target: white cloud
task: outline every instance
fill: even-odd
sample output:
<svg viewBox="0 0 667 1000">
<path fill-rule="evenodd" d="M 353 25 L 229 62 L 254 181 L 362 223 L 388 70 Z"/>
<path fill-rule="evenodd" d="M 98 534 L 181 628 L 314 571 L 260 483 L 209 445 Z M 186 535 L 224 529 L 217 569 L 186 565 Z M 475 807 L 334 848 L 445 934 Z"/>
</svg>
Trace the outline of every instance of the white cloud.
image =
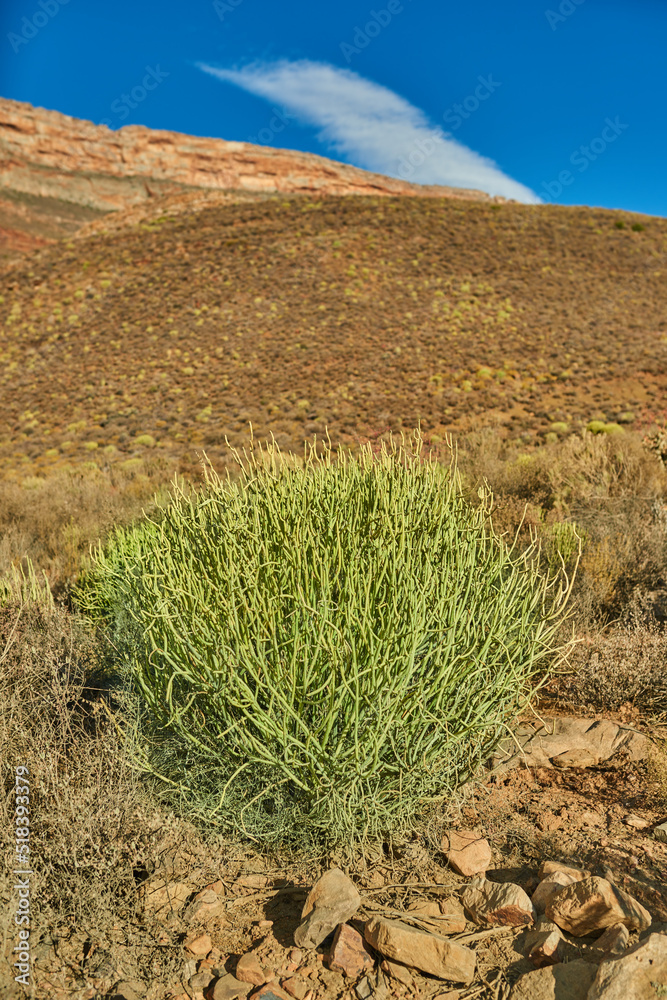
<svg viewBox="0 0 667 1000">
<path fill-rule="evenodd" d="M 423 112 L 389 89 L 364 78 L 350 70 L 307 60 L 252 64 L 241 69 L 222 69 L 199 63 L 201 70 L 269 101 L 277 103 L 300 122 L 320 129 L 318 137 L 328 148 L 355 165 L 394 177 L 403 177 L 417 183 L 473 188 L 525 202 L 536 203 L 541 201 L 530 189 L 505 174 L 492 160 L 477 153 L 433 126 Z"/>
</svg>

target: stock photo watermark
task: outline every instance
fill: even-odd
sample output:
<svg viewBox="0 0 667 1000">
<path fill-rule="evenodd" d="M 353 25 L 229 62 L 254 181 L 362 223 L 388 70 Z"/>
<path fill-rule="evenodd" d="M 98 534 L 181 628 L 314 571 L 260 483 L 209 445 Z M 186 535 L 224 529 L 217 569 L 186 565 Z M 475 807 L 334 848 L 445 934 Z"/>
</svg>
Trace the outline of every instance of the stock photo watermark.
<svg viewBox="0 0 667 1000">
<path fill-rule="evenodd" d="M 401 0 L 389 0 L 385 8 L 378 10 L 370 10 L 369 19 L 365 24 L 355 26 L 352 42 L 341 42 L 339 48 L 349 66 L 354 55 L 359 55 L 392 21 L 394 17 L 402 13 L 405 7 Z"/>
<path fill-rule="evenodd" d="M 605 124 L 600 135 L 589 141 L 588 145 L 582 145 L 572 152 L 569 158 L 569 163 L 580 173 L 585 172 L 591 164 L 597 160 L 607 149 L 630 125 L 621 122 L 617 115 L 614 120 L 606 117 Z M 556 199 L 561 195 L 565 187 L 569 187 L 576 180 L 576 176 L 570 170 L 566 169 L 559 172 L 557 179 L 541 182 L 547 199 Z"/>
<path fill-rule="evenodd" d="M 281 133 L 284 129 L 290 125 L 292 121 L 296 120 L 296 116 L 283 109 L 272 108 L 273 116 L 267 125 L 258 131 L 257 135 L 247 137 L 246 141 L 255 145 L 269 145 L 277 134 Z"/>
<path fill-rule="evenodd" d="M 223 22 L 226 15 L 231 13 L 243 3 L 243 0 L 214 0 L 212 5 L 220 21 Z"/>
<path fill-rule="evenodd" d="M 494 79 L 491 73 L 487 77 L 479 76 L 477 87 L 462 102 L 451 105 L 442 115 L 443 119 L 450 127 L 451 131 L 446 133 L 439 125 L 427 137 L 415 140 L 408 153 L 400 159 L 397 165 L 397 175 L 404 180 L 409 180 L 417 169 L 445 143 L 452 131 L 456 131 L 502 84 Z"/>
<path fill-rule="evenodd" d="M 557 11 L 549 9 L 544 12 L 547 20 L 552 30 L 556 30 L 559 24 L 566 22 L 571 15 L 576 12 L 577 8 L 583 4 L 586 0 L 562 0 Z"/>
<path fill-rule="evenodd" d="M 124 92 L 110 104 L 110 110 L 116 118 L 103 118 L 97 123 L 91 123 L 90 128 L 80 137 L 84 139 L 95 139 L 97 130 L 111 127 L 119 121 L 124 121 L 129 115 L 131 110 L 135 110 L 149 95 L 153 91 L 171 74 L 167 71 L 161 70 L 159 64 L 155 67 L 145 66 L 145 74 L 140 84 L 135 85 L 128 92 Z"/>
<path fill-rule="evenodd" d="M 62 6 L 69 4 L 70 0 L 38 0 L 38 8 L 30 18 L 23 16 L 21 23 L 21 33 L 12 32 L 8 33 L 7 38 L 14 52 L 18 53 L 21 47 L 33 39 L 56 15 Z"/>
<path fill-rule="evenodd" d="M 15 787 L 14 834 L 15 846 L 13 875 L 17 877 L 13 888 L 17 894 L 18 901 L 13 916 L 13 921 L 16 928 L 16 942 L 12 952 L 15 981 L 26 987 L 30 987 L 30 940 L 31 920 L 30 897 L 30 877 L 33 873 L 30 862 L 30 795 L 29 770 L 27 766 L 16 766 L 15 771 Z"/>
</svg>

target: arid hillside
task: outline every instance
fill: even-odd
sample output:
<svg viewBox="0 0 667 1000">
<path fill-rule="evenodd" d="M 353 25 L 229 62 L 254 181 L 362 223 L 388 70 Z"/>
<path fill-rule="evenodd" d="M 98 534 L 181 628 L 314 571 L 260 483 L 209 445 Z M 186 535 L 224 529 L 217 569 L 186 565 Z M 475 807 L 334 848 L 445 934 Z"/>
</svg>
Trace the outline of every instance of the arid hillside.
<svg viewBox="0 0 667 1000">
<path fill-rule="evenodd" d="M 302 450 L 304 440 L 329 429 L 333 441 L 353 441 L 357 435 L 420 425 L 435 443 L 447 432 L 497 426 L 504 437 L 532 441 L 580 427 L 595 418 L 627 425 L 645 408 L 655 411 L 664 405 L 667 352 L 667 221 L 602 210 L 421 198 L 309 197 L 296 195 L 220 200 L 109 229 L 96 222 L 87 236 L 36 252 L 8 266 L 2 276 L 3 428 L 0 450 L 5 477 L 19 478 L 82 462 L 134 459 L 154 446 L 190 465 L 203 448 L 214 462 L 223 455 L 225 434 L 236 444 L 247 438 L 249 421 L 257 438 L 274 434 L 281 447 Z"/>
<path fill-rule="evenodd" d="M 0 260 L 70 235 L 84 223 L 106 213 L 130 208 L 157 199 L 199 190 L 262 193 L 351 194 L 447 197 L 501 203 L 504 198 L 493 198 L 480 191 L 438 186 L 417 185 L 369 172 L 316 155 L 241 142 L 194 136 L 130 125 L 117 130 L 23 103 L 0 98 Z"/>
</svg>

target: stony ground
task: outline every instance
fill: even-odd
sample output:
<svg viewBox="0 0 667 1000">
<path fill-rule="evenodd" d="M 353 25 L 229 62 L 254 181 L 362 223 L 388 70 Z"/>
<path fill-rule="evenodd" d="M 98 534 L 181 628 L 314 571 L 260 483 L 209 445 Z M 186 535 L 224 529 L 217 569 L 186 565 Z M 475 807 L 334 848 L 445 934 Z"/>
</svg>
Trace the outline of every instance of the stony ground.
<svg viewBox="0 0 667 1000">
<path fill-rule="evenodd" d="M 34 950 L 36 998 L 179 1000 L 227 1000 L 255 992 L 267 981 L 275 996 L 306 1000 L 362 1000 L 395 996 L 468 1000 L 522 996 L 518 982 L 541 962 L 526 957 L 533 920 L 524 914 L 506 926 L 489 926 L 471 908 L 469 893 L 474 871 L 451 859 L 452 831 L 473 831 L 475 842 L 489 842 L 480 868 L 488 883 L 533 895 L 540 881 L 539 867 L 550 860 L 581 868 L 629 895 L 650 914 L 652 933 L 667 931 L 667 843 L 654 830 L 667 816 L 662 758 L 654 756 L 649 743 L 634 761 L 627 747 L 593 766 L 515 766 L 468 787 L 461 802 L 444 809 L 437 820 L 408 839 L 355 858 L 332 853 L 306 863 L 258 853 L 249 847 L 227 845 L 217 856 L 171 840 L 167 828 L 154 870 L 137 870 L 127 919 L 102 934 L 91 927 L 52 926 Z M 358 953 L 336 951 L 330 934 L 313 948 L 298 935 L 307 894 L 323 873 L 335 866 L 342 868 L 361 897 L 349 919 L 349 934 L 362 934 L 369 921 L 400 920 L 404 927 L 444 933 L 476 954 L 476 972 L 471 982 L 460 984 L 384 959 L 372 949 L 360 965 Z M 603 956 L 596 943 L 600 930 L 585 935 L 564 934 L 559 957 L 567 963 L 584 959 L 595 972 Z M 639 940 L 639 932 L 631 930 L 623 945 L 628 948 Z M 571 1000 L 581 994 L 564 992 L 561 985 L 554 996 Z M 659 727 L 651 735 L 665 738 Z"/>
</svg>

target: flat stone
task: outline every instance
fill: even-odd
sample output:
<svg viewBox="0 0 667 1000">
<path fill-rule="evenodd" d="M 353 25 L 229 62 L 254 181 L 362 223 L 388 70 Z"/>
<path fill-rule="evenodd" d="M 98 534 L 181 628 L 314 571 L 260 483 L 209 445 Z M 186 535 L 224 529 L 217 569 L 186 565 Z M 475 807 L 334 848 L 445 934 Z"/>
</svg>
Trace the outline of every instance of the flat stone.
<svg viewBox="0 0 667 1000">
<path fill-rule="evenodd" d="M 306 900 L 302 913 L 302 922 L 295 932 L 294 937 L 296 946 L 315 949 L 339 924 L 347 922 L 354 914 L 360 905 L 361 897 L 353 882 L 339 868 L 332 868 L 323 875 L 312 888 Z"/>
<path fill-rule="evenodd" d="M 631 930 L 643 931 L 649 928 L 651 921 L 651 915 L 637 900 L 605 879 L 595 876 L 591 877 L 562 888 L 552 899 L 545 910 L 547 918 L 569 933 L 579 937 L 603 931 L 614 924 L 621 923 Z"/>
<path fill-rule="evenodd" d="M 440 908 L 442 916 L 447 918 L 446 923 L 444 920 L 441 934 L 453 934 L 462 933 L 466 928 L 466 920 L 464 908 L 460 902 L 456 897 L 452 897 L 440 901 Z"/>
<path fill-rule="evenodd" d="M 652 933 L 629 949 L 622 956 L 608 959 L 602 962 L 586 1000 L 655 1000 L 664 994 L 664 990 L 667 985 L 667 933 Z"/>
<path fill-rule="evenodd" d="M 275 983 L 269 983 L 260 987 L 250 995 L 250 1000 L 294 1000 L 289 994 Z"/>
<path fill-rule="evenodd" d="M 165 882 L 162 878 L 142 883 L 140 887 L 140 899 L 145 913 L 154 913 L 164 918 L 170 914 L 174 914 L 180 912 L 193 891 L 192 886 L 179 882 Z"/>
<path fill-rule="evenodd" d="M 510 995 L 510 1000 L 587 1000 L 589 989 L 595 978 L 597 970 L 596 966 L 579 959 L 570 962 L 541 968 L 523 975 L 515 984 Z"/>
<path fill-rule="evenodd" d="M 357 978 L 374 967 L 374 958 L 363 936 L 353 927 L 347 923 L 339 925 L 335 933 L 329 956 L 329 966 L 332 971 L 337 971 L 350 978 Z"/>
<path fill-rule="evenodd" d="M 365 940 L 383 956 L 407 966 L 453 982 L 468 983 L 472 980 L 475 971 L 476 955 L 472 950 L 444 937 L 417 929 L 399 921 L 374 918 L 366 923 L 364 933 Z"/>
<path fill-rule="evenodd" d="M 634 829 L 643 830 L 650 826 L 650 821 L 631 813 L 625 816 L 623 820 L 624 824 Z"/>
<path fill-rule="evenodd" d="M 667 843 L 667 820 L 665 822 L 655 827 L 653 833 L 656 840 Z"/>
<path fill-rule="evenodd" d="M 466 888 L 461 897 L 463 906 L 477 924 L 481 926 L 520 926 L 533 923 L 537 915 L 530 898 L 520 886 L 512 883 L 493 883 L 482 877 L 476 877 Z"/>
<path fill-rule="evenodd" d="M 622 751 L 633 760 L 644 759 L 648 738 L 630 729 L 607 720 L 596 720 L 559 717 L 545 720 L 545 724 L 536 727 L 526 725 L 518 739 L 513 738 L 501 741 L 492 762 L 495 771 L 501 773 L 522 763 L 529 767 L 586 767 L 596 765 Z M 521 749 L 516 753 L 517 741 Z"/>
<path fill-rule="evenodd" d="M 216 978 L 212 972 L 207 970 L 208 971 L 200 971 L 190 978 L 189 985 L 193 992 L 203 994 L 213 981 Z"/>
<path fill-rule="evenodd" d="M 554 872 L 545 878 L 540 882 L 532 895 L 531 899 L 537 913 L 544 913 L 547 906 L 553 897 L 564 887 L 581 880 L 565 872 Z"/>
<path fill-rule="evenodd" d="M 614 957 L 623 954 L 628 949 L 630 936 L 628 929 L 625 925 L 620 923 L 609 926 L 595 943 L 595 950 L 606 956 Z"/>
<path fill-rule="evenodd" d="M 184 946 L 188 952 L 196 956 L 204 957 L 209 954 L 213 947 L 211 937 L 207 934 L 196 934 L 185 939 Z"/>
<path fill-rule="evenodd" d="M 561 873 L 566 874 L 572 877 L 573 881 L 579 881 L 591 876 L 592 872 L 557 861 L 550 860 L 542 862 L 538 869 L 538 874 L 541 880 L 557 873 Z"/>
<path fill-rule="evenodd" d="M 282 981 L 281 986 L 295 1000 L 303 1000 L 308 992 L 309 988 L 302 980 L 296 977 L 291 977 Z"/>
<path fill-rule="evenodd" d="M 247 996 L 250 990 L 250 985 L 239 981 L 231 974 L 226 974 L 212 983 L 205 989 L 204 994 L 207 1000 L 233 1000 L 240 996 Z"/>
<path fill-rule="evenodd" d="M 435 901 L 425 900 L 416 900 L 408 906 L 408 911 L 416 916 L 431 917 L 439 918 L 441 915 L 441 911 L 439 903 Z"/>
<path fill-rule="evenodd" d="M 412 974 L 408 968 L 400 963 L 394 962 L 389 959 L 384 959 L 380 967 L 384 973 L 394 980 L 401 983 L 407 987 L 412 988 L 414 982 Z"/>
<path fill-rule="evenodd" d="M 239 958 L 235 972 L 236 979 L 242 982 L 249 983 L 256 986 L 261 986 L 267 982 L 267 976 L 258 959 L 254 952 L 247 952 Z"/>
<path fill-rule="evenodd" d="M 355 987 L 355 992 L 359 1000 L 368 1000 L 373 994 L 373 988 L 367 976 L 364 976 Z"/>
<path fill-rule="evenodd" d="M 489 842 L 477 832 L 471 831 L 450 830 L 442 839 L 442 849 L 451 867 L 459 874 L 469 877 L 488 870 L 492 861 L 492 854 Z"/>
</svg>

